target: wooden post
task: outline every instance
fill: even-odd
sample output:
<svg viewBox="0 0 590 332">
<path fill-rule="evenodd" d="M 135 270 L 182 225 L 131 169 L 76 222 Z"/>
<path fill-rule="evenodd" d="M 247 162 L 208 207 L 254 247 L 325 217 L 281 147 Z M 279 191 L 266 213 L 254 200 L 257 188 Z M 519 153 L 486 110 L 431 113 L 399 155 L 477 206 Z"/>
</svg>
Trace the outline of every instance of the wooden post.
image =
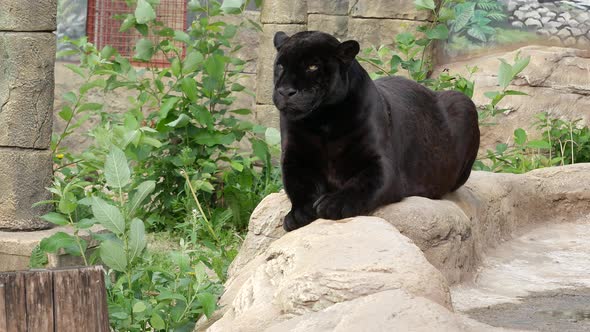
<svg viewBox="0 0 590 332">
<path fill-rule="evenodd" d="M 109 327 L 104 276 L 104 270 L 99 266 L 50 270 L 35 270 L 19 272 L 0 273 L 0 332 L 37 332 L 41 331 L 54 332 L 84 331 L 109 332 Z"/>
</svg>

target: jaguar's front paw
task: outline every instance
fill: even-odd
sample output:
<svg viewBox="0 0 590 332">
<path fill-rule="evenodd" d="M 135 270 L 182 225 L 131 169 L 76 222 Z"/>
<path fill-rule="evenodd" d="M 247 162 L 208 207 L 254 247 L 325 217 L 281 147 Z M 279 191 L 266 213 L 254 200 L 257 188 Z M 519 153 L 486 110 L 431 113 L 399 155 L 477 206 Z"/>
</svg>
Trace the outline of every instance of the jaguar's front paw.
<svg viewBox="0 0 590 332">
<path fill-rule="evenodd" d="M 352 197 L 344 192 L 337 192 L 339 193 L 324 194 L 314 203 L 313 207 L 316 213 L 319 218 L 330 219 L 335 220 L 352 217 L 368 213 L 364 207 L 363 207 L 359 200 Z"/>
<path fill-rule="evenodd" d="M 299 228 L 307 225 L 317 218 L 313 212 L 313 210 L 309 208 L 310 209 L 293 209 L 285 216 L 283 224 L 283 228 L 288 232 Z"/>
</svg>

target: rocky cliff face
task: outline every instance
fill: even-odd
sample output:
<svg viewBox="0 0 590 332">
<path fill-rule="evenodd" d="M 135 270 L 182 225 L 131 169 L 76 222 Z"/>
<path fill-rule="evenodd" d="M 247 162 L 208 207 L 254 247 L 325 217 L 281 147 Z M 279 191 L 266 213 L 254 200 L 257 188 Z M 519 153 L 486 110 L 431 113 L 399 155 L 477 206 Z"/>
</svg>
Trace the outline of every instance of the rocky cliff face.
<svg viewBox="0 0 590 332">
<path fill-rule="evenodd" d="M 486 250 L 529 228 L 547 223 L 576 220 L 590 214 L 590 163 L 570 166 L 542 169 L 522 175 L 475 172 L 464 187 L 440 200 L 411 197 L 380 209 L 371 217 L 359 217 L 336 221 L 320 220 L 286 235 L 281 226 L 282 219 L 289 209 L 289 202 L 284 193 L 272 194 L 259 205 L 251 219 L 249 233 L 238 256 L 232 265 L 225 292 L 219 301 L 220 309 L 210 320 L 199 324 L 201 331 L 388 331 L 394 330 L 431 331 L 437 330 L 460 331 L 502 331 L 454 313 L 449 294 L 449 285 L 470 279 Z"/>
</svg>

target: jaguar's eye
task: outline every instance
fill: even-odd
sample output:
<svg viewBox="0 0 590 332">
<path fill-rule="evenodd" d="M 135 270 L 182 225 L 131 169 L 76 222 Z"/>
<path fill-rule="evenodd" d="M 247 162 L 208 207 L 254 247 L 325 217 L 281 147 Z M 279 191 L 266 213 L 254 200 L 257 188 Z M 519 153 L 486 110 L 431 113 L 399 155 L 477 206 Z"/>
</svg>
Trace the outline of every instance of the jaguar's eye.
<svg viewBox="0 0 590 332">
<path fill-rule="evenodd" d="M 307 67 L 307 71 L 309 72 L 313 72 L 318 70 L 319 68 L 319 66 L 315 65 L 311 65 Z"/>
</svg>

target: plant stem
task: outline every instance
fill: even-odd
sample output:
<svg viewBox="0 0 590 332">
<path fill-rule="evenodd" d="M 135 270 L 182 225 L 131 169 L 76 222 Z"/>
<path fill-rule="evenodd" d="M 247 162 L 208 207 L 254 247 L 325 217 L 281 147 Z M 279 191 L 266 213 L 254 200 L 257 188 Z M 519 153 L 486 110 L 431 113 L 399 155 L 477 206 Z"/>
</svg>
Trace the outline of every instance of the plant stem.
<svg viewBox="0 0 590 332">
<path fill-rule="evenodd" d="M 220 242 L 211 225 L 210 222 L 206 216 L 197 197 L 194 189 L 191 183 L 187 173 L 185 170 L 181 170 L 181 174 L 185 179 L 189 187 L 194 200 L 195 201 L 203 219 L 205 220 L 207 227 L 210 233 L 217 242 Z"/>
<path fill-rule="evenodd" d="M 85 251 L 82 246 L 79 235 L 78 234 L 78 230 L 75 225 L 71 216 L 71 214 L 68 214 L 69 222 L 70 220 L 70 225 L 75 229 L 74 233 L 74 237 L 79 249 L 85 266 L 87 266 L 89 265 L 85 254 Z"/>
</svg>

